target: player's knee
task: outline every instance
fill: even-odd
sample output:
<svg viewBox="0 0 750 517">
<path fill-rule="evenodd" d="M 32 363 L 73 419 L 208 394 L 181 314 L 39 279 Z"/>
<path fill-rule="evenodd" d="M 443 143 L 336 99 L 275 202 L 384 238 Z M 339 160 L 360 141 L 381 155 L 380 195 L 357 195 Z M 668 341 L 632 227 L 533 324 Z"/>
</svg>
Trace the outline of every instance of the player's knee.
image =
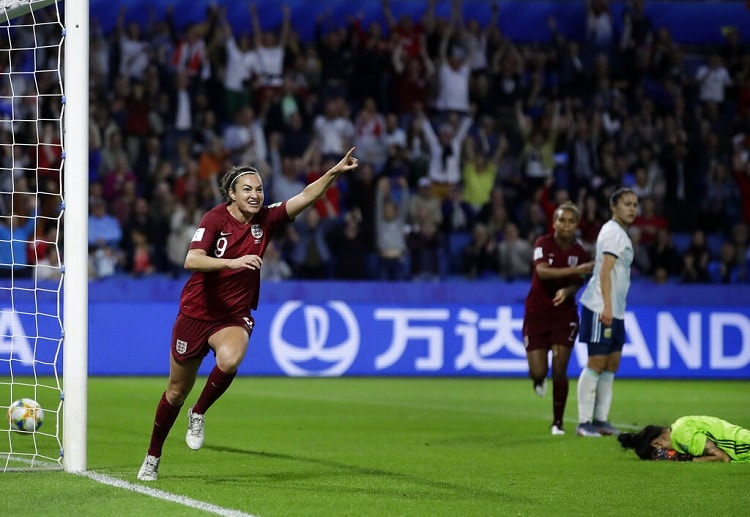
<svg viewBox="0 0 750 517">
<path fill-rule="evenodd" d="M 190 391 L 184 387 L 180 385 L 171 385 L 166 391 L 166 398 L 169 403 L 177 407 L 181 407 L 184 403 Z"/>
<path fill-rule="evenodd" d="M 556 368 L 555 369 L 554 364 L 551 372 L 551 376 L 553 380 L 558 380 L 567 378 L 567 364 L 566 367 L 560 367 Z"/>
<path fill-rule="evenodd" d="M 216 361 L 217 365 L 222 372 L 229 374 L 236 372 L 243 360 L 245 355 L 245 349 L 224 349 L 221 354 L 217 354 Z"/>
</svg>

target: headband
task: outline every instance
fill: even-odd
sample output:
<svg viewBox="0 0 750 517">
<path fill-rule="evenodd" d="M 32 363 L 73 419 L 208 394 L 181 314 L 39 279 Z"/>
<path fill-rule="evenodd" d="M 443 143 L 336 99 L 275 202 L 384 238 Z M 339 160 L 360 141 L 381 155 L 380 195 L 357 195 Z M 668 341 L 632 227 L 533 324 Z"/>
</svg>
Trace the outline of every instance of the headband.
<svg viewBox="0 0 750 517">
<path fill-rule="evenodd" d="M 233 188 L 234 185 L 239 177 L 240 177 L 247 174 L 259 174 L 257 170 L 251 169 L 252 170 L 247 170 L 240 173 L 236 175 L 229 186 Z"/>
</svg>

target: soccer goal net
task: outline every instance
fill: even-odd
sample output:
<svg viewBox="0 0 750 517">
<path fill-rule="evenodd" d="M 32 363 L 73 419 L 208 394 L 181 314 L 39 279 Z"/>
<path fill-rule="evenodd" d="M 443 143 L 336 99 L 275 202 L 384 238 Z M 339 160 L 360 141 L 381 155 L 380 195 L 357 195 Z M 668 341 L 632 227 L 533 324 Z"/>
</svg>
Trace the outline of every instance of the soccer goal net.
<svg viewBox="0 0 750 517">
<path fill-rule="evenodd" d="M 66 340 L 63 319 L 66 276 L 63 247 L 66 198 L 64 186 L 68 179 L 64 171 L 68 164 L 65 138 L 66 98 L 64 74 L 66 35 L 62 0 L 0 0 L 0 410 L 7 414 L 0 436 L 0 461 L 3 471 L 25 469 L 58 469 L 64 467 L 63 411 L 67 394 L 64 388 L 63 344 Z M 41 410 L 34 409 L 33 400 L 41 406 Z"/>
</svg>

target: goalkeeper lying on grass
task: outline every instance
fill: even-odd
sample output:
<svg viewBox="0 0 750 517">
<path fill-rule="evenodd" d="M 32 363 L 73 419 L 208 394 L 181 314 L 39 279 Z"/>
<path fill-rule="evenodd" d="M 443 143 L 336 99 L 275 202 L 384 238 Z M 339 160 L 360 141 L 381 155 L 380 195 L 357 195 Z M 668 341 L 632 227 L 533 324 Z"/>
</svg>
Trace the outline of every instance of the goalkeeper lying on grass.
<svg viewBox="0 0 750 517">
<path fill-rule="evenodd" d="M 617 437 L 622 446 L 627 449 L 632 448 L 641 459 L 648 460 L 692 461 L 709 462 L 750 462 L 750 430 L 741 427 L 716 417 L 708 416 L 685 416 L 678 419 L 669 427 L 649 425 L 638 433 L 622 433 Z"/>
</svg>

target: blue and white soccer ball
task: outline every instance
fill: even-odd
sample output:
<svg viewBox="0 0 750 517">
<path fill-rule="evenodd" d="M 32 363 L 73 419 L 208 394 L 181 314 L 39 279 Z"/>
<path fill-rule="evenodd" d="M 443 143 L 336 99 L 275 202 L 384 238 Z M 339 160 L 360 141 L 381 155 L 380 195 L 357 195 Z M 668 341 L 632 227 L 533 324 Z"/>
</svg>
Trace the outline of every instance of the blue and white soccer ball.
<svg viewBox="0 0 750 517">
<path fill-rule="evenodd" d="M 8 420 L 12 429 L 25 432 L 32 432 L 38 429 L 42 424 L 44 420 L 44 412 L 40 405 L 34 400 L 30 398 L 23 398 L 13 402 L 8 410 Z"/>
</svg>

